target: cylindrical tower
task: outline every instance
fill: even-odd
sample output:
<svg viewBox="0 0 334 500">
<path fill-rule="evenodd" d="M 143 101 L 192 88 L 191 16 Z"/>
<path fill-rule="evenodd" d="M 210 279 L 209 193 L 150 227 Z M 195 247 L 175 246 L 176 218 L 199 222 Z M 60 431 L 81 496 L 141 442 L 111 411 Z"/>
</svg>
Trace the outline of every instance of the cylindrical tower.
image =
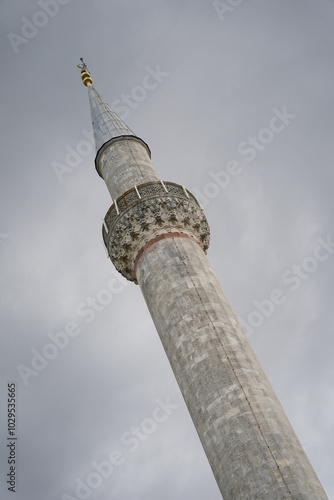
<svg viewBox="0 0 334 500">
<path fill-rule="evenodd" d="M 222 494 L 225 500 L 293 500 L 325 500 L 327 497 L 244 333 L 205 255 L 209 242 L 209 226 L 197 199 L 184 187 L 174 183 L 161 181 L 152 165 L 149 147 L 127 127 L 91 85 L 92 81 L 85 65 L 82 65 L 83 83 L 89 87 L 89 97 L 96 144 L 96 169 L 105 182 L 114 201 L 103 221 L 103 237 L 109 256 L 119 272 L 129 280 L 139 284 L 178 383 Z"/>
</svg>

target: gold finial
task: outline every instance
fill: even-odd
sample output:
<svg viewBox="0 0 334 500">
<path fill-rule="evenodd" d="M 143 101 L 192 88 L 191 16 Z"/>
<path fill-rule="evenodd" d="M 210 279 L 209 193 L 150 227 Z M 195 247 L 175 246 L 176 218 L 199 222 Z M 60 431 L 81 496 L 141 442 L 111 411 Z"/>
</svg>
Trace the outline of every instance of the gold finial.
<svg viewBox="0 0 334 500">
<path fill-rule="evenodd" d="M 82 64 L 76 66 L 81 69 L 81 78 L 83 82 L 83 84 L 87 87 L 92 85 L 92 79 L 90 75 L 86 64 L 84 63 L 83 58 L 80 58 L 80 62 L 81 60 Z"/>
</svg>

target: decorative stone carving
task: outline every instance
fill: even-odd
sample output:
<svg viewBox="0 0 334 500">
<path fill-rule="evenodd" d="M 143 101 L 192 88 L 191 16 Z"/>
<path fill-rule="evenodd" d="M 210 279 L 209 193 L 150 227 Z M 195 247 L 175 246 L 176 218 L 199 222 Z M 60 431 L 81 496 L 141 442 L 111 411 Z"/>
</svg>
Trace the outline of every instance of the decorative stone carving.
<svg viewBox="0 0 334 500">
<path fill-rule="evenodd" d="M 180 233 L 194 238 L 206 254 L 209 245 L 210 231 L 207 220 L 196 198 L 182 186 L 172 183 L 149 182 L 135 187 L 123 194 L 110 208 L 105 217 L 102 231 L 104 241 L 109 255 L 117 270 L 127 279 L 136 283 L 134 264 L 137 254 L 144 245 L 157 236 L 168 233 Z"/>
</svg>

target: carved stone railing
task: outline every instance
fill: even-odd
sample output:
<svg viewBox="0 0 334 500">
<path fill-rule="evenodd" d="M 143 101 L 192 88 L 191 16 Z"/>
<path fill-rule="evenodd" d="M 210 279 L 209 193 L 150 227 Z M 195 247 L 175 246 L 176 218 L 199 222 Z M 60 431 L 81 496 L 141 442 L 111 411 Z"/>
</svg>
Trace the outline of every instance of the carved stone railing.
<svg viewBox="0 0 334 500">
<path fill-rule="evenodd" d="M 134 265 L 136 257 L 141 248 L 151 240 L 161 235 L 169 233 L 176 233 L 190 237 L 196 240 L 206 254 L 209 245 L 210 231 L 207 220 L 196 198 L 182 186 L 173 182 L 149 182 L 134 187 L 123 194 L 112 204 L 103 221 L 102 233 L 107 252 L 118 271 L 129 280 L 136 282 Z"/>
</svg>

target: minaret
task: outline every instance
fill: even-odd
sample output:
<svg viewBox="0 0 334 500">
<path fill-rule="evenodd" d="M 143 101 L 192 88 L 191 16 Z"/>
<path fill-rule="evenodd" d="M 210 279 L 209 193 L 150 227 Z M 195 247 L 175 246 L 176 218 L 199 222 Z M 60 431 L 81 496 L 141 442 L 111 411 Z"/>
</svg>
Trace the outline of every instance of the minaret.
<svg viewBox="0 0 334 500">
<path fill-rule="evenodd" d="M 205 255 L 209 244 L 209 227 L 204 213 L 195 197 L 183 186 L 161 180 L 153 167 L 149 146 L 129 129 L 92 86 L 92 80 L 82 60 L 81 77 L 88 90 L 96 148 L 96 170 L 105 182 L 114 201 L 104 219 L 102 231 L 107 252 L 116 269 L 129 280 L 139 285 L 216 479 L 224 500 L 323 500 L 328 499 L 266 376 L 263 371 Z"/>
</svg>

